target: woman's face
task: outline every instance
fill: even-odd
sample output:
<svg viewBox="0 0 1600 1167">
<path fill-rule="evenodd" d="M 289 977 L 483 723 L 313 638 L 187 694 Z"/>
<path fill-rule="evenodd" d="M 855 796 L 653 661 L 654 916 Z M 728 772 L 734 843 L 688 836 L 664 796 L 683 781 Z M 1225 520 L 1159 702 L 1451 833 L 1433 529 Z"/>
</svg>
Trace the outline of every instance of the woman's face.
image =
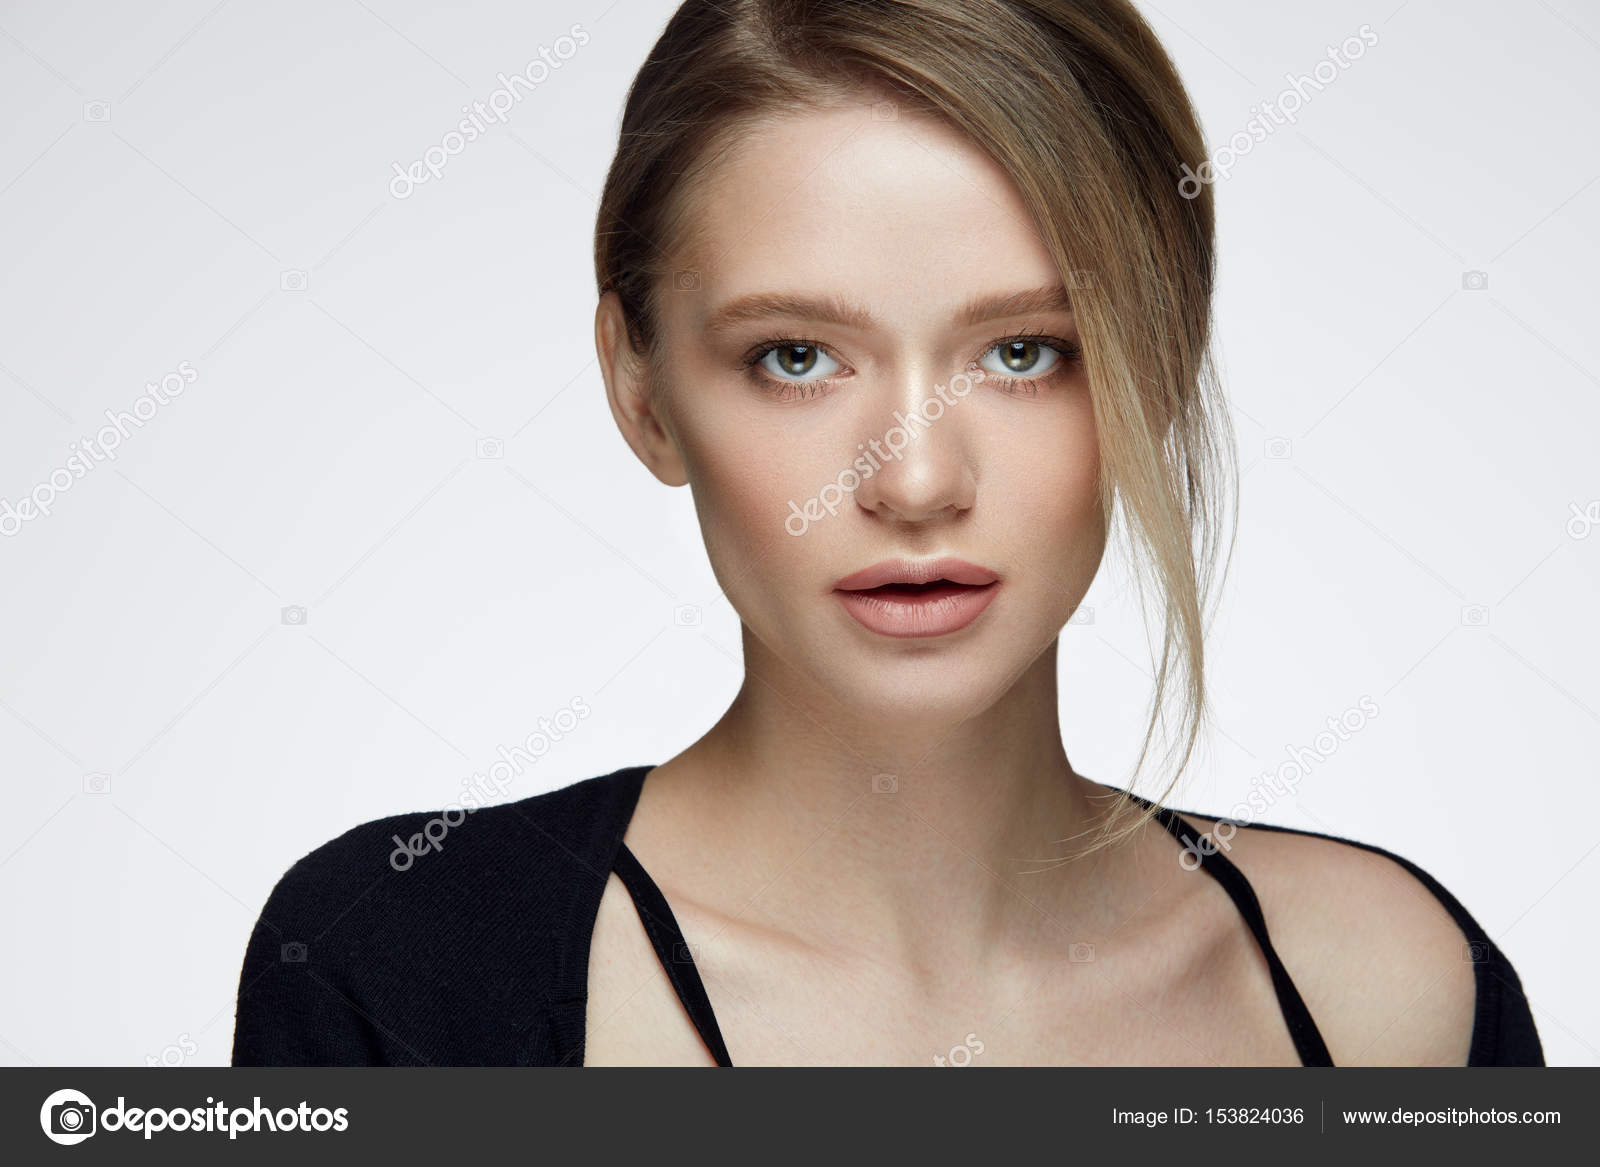
<svg viewBox="0 0 1600 1167">
<path fill-rule="evenodd" d="M 749 668 L 767 678 L 784 666 L 857 710 L 940 721 L 970 717 L 995 701 L 1056 636 L 1091 584 L 1104 549 L 1096 426 L 1063 281 L 1010 180 L 980 149 L 941 123 L 867 103 L 837 110 L 797 112 L 770 123 L 717 165 L 689 198 L 693 243 L 673 260 L 680 272 L 663 291 L 660 319 L 667 371 L 655 407 L 663 431 L 653 467 L 666 480 L 689 481 L 714 573 L 748 631 Z M 876 565 L 906 561 L 914 568 L 947 557 L 980 570 L 935 564 L 926 574 L 957 577 L 945 585 L 862 590 L 877 578 L 848 578 Z"/>
</svg>

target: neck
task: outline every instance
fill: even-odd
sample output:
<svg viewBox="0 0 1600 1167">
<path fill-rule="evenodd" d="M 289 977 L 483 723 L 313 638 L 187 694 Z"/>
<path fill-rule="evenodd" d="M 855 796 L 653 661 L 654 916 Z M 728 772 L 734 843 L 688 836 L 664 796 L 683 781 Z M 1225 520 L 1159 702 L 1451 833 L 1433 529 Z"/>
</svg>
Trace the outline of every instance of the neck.
<svg viewBox="0 0 1600 1167">
<path fill-rule="evenodd" d="M 815 692 L 746 634 L 746 683 L 724 716 L 703 738 L 661 770 L 668 781 L 684 783 L 696 823 L 712 825 L 717 868 L 763 875 L 752 914 L 773 919 L 831 951 L 892 952 L 910 965 L 933 968 L 950 945 L 987 945 L 997 954 L 1040 930 L 1042 910 L 1064 924 L 1099 872 L 1100 863 L 1061 863 L 1089 838 L 1108 805 L 1101 788 L 1074 772 L 1062 745 L 1058 721 L 1055 641 L 989 702 L 973 701 L 964 717 L 931 718 L 847 708 Z"/>
</svg>

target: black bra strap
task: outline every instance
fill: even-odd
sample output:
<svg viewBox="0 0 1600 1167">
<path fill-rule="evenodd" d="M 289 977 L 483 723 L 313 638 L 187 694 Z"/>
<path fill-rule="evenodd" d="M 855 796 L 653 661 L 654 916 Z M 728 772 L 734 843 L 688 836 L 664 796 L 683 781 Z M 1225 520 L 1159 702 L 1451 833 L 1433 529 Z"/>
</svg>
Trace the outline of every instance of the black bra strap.
<svg viewBox="0 0 1600 1167">
<path fill-rule="evenodd" d="M 1185 820 L 1166 807 L 1155 806 L 1155 816 L 1172 835 L 1197 857 L 1197 863 L 1217 880 L 1230 897 L 1248 925 L 1265 957 L 1283 1016 L 1302 1063 L 1307 1066 L 1334 1066 L 1333 1062 L 1319 1029 L 1270 941 L 1265 920 L 1253 889 L 1241 871 L 1207 839 L 1202 841 Z M 1154 805 L 1134 794 L 1135 799 L 1147 806 Z"/>
<path fill-rule="evenodd" d="M 719 1067 L 731 1067 L 731 1061 L 708 997 L 684 937 L 663 894 L 627 846 L 620 843 L 614 869 L 630 893 L 657 956 L 696 1029 Z"/>
</svg>

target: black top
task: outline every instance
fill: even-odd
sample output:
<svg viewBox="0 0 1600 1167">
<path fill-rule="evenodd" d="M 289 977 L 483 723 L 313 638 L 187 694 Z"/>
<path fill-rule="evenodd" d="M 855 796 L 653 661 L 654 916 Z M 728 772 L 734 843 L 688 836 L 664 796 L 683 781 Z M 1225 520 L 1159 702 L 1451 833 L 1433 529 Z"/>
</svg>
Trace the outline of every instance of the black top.
<svg viewBox="0 0 1600 1167">
<path fill-rule="evenodd" d="M 582 1066 L 584 1053 L 589 948 L 602 893 L 613 870 L 625 884 L 673 987 L 718 1065 L 732 1065 L 705 990 L 666 899 L 623 841 L 649 765 L 629 767 L 520 801 L 468 811 L 406 813 L 361 824 L 300 858 L 276 884 L 250 937 L 240 979 L 232 1062 L 236 1065 Z M 1456 899 L 1424 870 L 1382 848 L 1315 832 L 1252 823 L 1252 828 L 1310 835 L 1361 848 L 1398 862 L 1432 892 L 1457 922 L 1474 963 L 1477 997 L 1468 1065 L 1544 1065 L 1542 1049 L 1519 978 L 1510 963 Z M 1290 1035 L 1304 1065 L 1331 1065 L 1326 1044 L 1272 944 L 1255 894 L 1241 872 L 1174 811 L 1159 807 L 1156 816 L 1230 895 L 1263 951 Z"/>
</svg>

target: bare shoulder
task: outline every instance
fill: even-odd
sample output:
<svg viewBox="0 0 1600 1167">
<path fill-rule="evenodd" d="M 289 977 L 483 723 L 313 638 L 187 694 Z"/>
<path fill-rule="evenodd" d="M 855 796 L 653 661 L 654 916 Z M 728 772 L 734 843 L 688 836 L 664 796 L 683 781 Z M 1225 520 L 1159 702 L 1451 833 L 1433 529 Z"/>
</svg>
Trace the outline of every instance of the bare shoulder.
<svg viewBox="0 0 1600 1167">
<path fill-rule="evenodd" d="M 1426 883 L 1395 858 L 1349 842 L 1294 830 L 1218 826 L 1218 820 L 1185 812 L 1184 817 L 1212 834 L 1222 851 L 1247 878 L 1258 898 L 1271 940 L 1323 1035 L 1336 1065 L 1466 1065 L 1472 1042 L 1476 1002 L 1476 975 L 1467 937 L 1448 908 Z"/>
</svg>

